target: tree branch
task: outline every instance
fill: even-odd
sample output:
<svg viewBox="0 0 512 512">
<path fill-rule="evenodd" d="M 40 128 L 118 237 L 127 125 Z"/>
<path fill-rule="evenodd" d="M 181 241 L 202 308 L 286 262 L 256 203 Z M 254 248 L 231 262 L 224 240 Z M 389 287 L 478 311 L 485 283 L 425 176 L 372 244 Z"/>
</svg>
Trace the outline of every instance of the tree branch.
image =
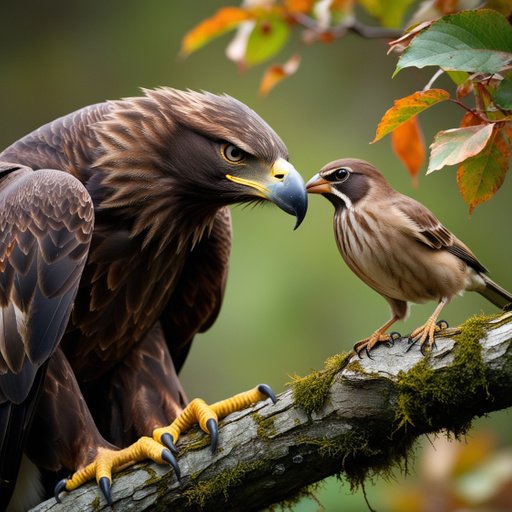
<svg viewBox="0 0 512 512">
<path fill-rule="evenodd" d="M 379 347 L 372 352 L 372 359 L 352 357 L 348 365 L 338 356 L 327 361 L 325 369 L 295 382 L 292 388 L 279 395 L 277 404 L 273 405 L 268 401 L 227 417 L 220 425 L 219 449 L 212 455 L 206 446 L 207 436 L 198 430 L 186 434 L 179 440 L 182 481 L 178 483 L 172 469 L 150 463 L 137 465 L 115 476 L 112 489 L 115 510 L 256 510 L 293 496 L 303 487 L 331 475 L 342 473 L 356 486 L 368 475 L 389 471 L 406 460 L 407 452 L 420 434 L 447 429 L 457 435 L 465 432 L 472 418 L 510 406 L 512 402 L 512 312 L 493 319 L 480 317 L 471 319 L 458 329 L 450 329 L 446 335 L 437 338 L 437 348 L 425 359 L 417 347 L 407 351 L 407 340 L 398 341 L 391 347 Z M 83 512 L 108 508 L 95 485 L 91 483 L 72 493 L 62 495 L 62 505 L 51 499 L 32 510 L 37 512 L 75 510 Z"/>
</svg>

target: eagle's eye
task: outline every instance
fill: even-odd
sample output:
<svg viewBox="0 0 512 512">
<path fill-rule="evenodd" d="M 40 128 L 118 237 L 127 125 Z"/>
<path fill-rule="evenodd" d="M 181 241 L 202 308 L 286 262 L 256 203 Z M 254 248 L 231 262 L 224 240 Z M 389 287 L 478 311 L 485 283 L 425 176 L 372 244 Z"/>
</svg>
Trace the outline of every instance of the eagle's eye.
<svg viewBox="0 0 512 512">
<path fill-rule="evenodd" d="M 339 168 L 325 176 L 326 181 L 338 182 L 342 182 L 348 178 L 350 173 L 348 169 L 341 167 L 343 168 Z"/>
<path fill-rule="evenodd" d="M 223 145 L 221 149 L 222 155 L 228 162 L 233 163 L 240 163 L 244 160 L 246 156 L 245 152 L 236 146 L 228 143 Z"/>
</svg>

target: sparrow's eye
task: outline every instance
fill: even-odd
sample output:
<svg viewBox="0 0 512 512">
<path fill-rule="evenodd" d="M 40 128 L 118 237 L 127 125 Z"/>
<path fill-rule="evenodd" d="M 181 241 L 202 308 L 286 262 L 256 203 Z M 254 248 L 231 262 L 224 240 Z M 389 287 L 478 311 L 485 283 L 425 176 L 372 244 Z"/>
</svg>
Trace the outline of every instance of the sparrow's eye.
<svg viewBox="0 0 512 512">
<path fill-rule="evenodd" d="M 348 169 L 342 167 L 330 173 L 324 178 L 328 181 L 336 182 L 340 182 L 344 181 L 348 178 L 350 173 Z"/>
<path fill-rule="evenodd" d="M 246 154 L 243 150 L 232 144 L 224 144 L 221 149 L 222 155 L 228 162 L 233 163 L 240 163 L 245 160 Z"/>
</svg>

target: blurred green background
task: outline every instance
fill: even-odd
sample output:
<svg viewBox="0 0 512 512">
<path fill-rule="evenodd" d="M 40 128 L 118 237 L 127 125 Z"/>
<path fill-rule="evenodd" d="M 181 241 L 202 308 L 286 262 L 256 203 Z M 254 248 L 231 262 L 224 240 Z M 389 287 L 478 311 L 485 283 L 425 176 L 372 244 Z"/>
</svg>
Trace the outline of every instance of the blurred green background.
<svg viewBox="0 0 512 512">
<path fill-rule="evenodd" d="M 452 230 L 471 247 L 499 283 L 512 290 L 511 255 L 512 179 L 508 179 L 494 199 L 478 208 L 470 218 L 456 187 L 455 168 L 446 168 L 428 177 L 421 175 L 419 188 L 413 190 L 410 179 L 391 151 L 388 139 L 370 146 L 378 120 L 395 99 L 423 88 L 433 70 L 405 70 L 391 80 L 397 57 L 388 55 L 385 42 L 364 40 L 352 35 L 332 44 L 304 48 L 302 65 L 297 74 L 274 89 L 266 99 L 257 95 L 264 65 L 240 74 L 223 55 L 230 36 L 223 37 L 184 60 L 177 57 L 184 33 L 225 3 L 221 0 L 133 0 L 93 2 L 81 0 L 20 1 L 4 0 L 0 3 L 0 117 L 0 148 L 7 145 L 42 124 L 88 104 L 139 94 L 139 88 L 165 85 L 231 94 L 249 105 L 273 126 L 288 146 L 293 163 L 306 180 L 328 161 L 344 156 L 357 156 L 377 164 L 395 188 L 425 203 Z M 221 316 L 209 332 L 197 338 L 181 377 L 190 398 L 198 396 L 214 401 L 265 381 L 279 393 L 294 373 L 302 375 L 321 367 L 328 356 L 351 348 L 354 342 L 370 334 L 389 317 L 387 302 L 352 275 L 339 256 L 332 233 L 332 207 L 324 198 L 311 196 L 309 212 L 300 230 L 293 232 L 294 219 L 274 207 L 234 208 L 234 235 L 230 276 Z M 349 511 L 367 510 L 360 492 L 350 496 L 347 485 L 331 479 L 318 496 L 327 511 Z M 428 144 L 438 130 L 456 127 L 462 112 L 447 103 L 420 116 Z M 477 295 L 469 293 L 448 306 L 443 315 L 452 326 L 479 311 L 494 312 L 493 306 Z M 500 446 L 512 442 L 509 413 L 503 411 L 477 422 L 476 428 L 495 431 Z M 400 493 L 401 484 L 377 480 L 375 486 L 368 485 L 369 500 L 385 511 L 390 493 Z M 433 309 L 434 305 L 414 306 L 409 321 L 396 327 L 405 334 L 424 321 Z M 300 511 L 317 510 L 318 504 L 306 500 L 294 508 Z M 278 57 L 282 63 L 293 53 L 289 46 Z"/>
</svg>

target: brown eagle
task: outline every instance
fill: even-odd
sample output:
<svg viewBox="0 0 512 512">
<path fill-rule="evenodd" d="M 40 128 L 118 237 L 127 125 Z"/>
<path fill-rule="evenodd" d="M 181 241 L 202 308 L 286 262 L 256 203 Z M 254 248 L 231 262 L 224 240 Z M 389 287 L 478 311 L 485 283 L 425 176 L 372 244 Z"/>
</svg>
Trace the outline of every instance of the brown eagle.
<svg viewBox="0 0 512 512">
<path fill-rule="evenodd" d="M 301 222 L 308 208 L 304 181 L 289 162 L 286 147 L 274 131 L 250 108 L 229 96 L 162 88 L 144 91 L 144 96 L 92 105 L 49 123 L 9 146 L 0 155 L 0 510 L 7 508 L 16 483 L 20 463 L 36 466 L 48 482 L 74 472 L 56 485 L 56 492 L 71 490 L 90 478 L 96 478 L 110 503 L 111 472 L 128 462 L 148 457 L 158 462 L 168 461 L 179 471 L 173 453 L 179 432 L 195 421 L 216 440 L 216 418 L 268 396 L 274 397 L 265 385 L 209 407 L 200 399 L 189 404 L 177 376 L 186 358 L 195 334 L 211 327 L 221 307 L 228 268 L 231 237 L 229 205 L 269 200 Z"/>
</svg>

